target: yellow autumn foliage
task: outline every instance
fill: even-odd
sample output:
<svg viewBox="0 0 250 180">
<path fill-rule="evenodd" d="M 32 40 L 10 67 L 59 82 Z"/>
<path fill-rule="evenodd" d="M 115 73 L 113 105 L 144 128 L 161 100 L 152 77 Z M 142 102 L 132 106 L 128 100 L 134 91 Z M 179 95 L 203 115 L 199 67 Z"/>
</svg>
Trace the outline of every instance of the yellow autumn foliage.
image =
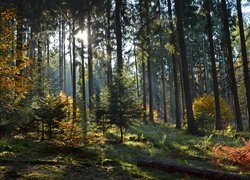
<svg viewBox="0 0 250 180">
<path fill-rule="evenodd" d="M 214 100 L 214 96 L 209 94 L 203 94 L 195 99 L 193 103 L 193 108 L 195 119 L 199 120 L 203 118 L 204 119 L 206 123 L 208 123 L 215 124 L 213 123 L 215 120 L 216 110 Z M 221 117 L 223 122 L 230 120 L 232 120 L 234 117 L 233 112 L 227 104 L 225 100 L 221 97 L 220 98 L 220 103 L 221 113 Z"/>
<path fill-rule="evenodd" d="M 18 52 L 16 45 L 16 38 L 17 40 L 16 33 L 17 26 L 16 19 L 16 13 L 15 9 L 8 9 L 2 10 L 0 7 L 0 97 L 3 98 L 10 93 L 15 96 L 19 95 L 23 98 L 26 91 L 31 88 L 31 79 L 29 76 L 31 71 L 30 71 L 29 67 L 31 67 L 32 63 L 29 59 L 23 56 L 23 52 Z M 18 66 L 16 66 L 16 60 L 22 57 L 22 63 Z M 21 75 L 21 71 L 23 72 Z"/>
</svg>

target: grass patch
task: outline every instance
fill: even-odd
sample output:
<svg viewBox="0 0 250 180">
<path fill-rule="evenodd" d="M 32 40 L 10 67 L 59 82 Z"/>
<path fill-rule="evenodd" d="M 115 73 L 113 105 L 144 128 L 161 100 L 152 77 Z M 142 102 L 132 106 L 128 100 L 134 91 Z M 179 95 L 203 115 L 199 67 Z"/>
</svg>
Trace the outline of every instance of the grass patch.
<svg viewBox="0 0 250 180">
<path fill-rule="evenodd" d="M 89 179 L 93 178 L 100 179 L 177 179 L 185 178 L 186 179 L 191 178 L 181 173 L 168 174 L 157 170 L 146 168 L 140 168 L 135 165 L 138 159 L 153 160 L 157 160 L 176 163 L 196 167 L 203 167 L 234 172 L 248 173 L 242 171 L 240 166 L 234 163 L 228 163 L 218 164 L 214 159 L 214 155 L 212 149 L 218 143 L 235 147 L 242 145 L 248 137 L 246 133 L 235 134 L 226 130 L 222 131 L 206 132 L 204 136 L 200 137 L 189 135 L 183 130 L 177 130 L 170 125 L 158 124 L 151 124 L 135 123 L 126 132 L 123 143 L 118 143 L 119 137 L 119 131 L 115 128 L 108 129 L 104 136 L 101 131 L 95 130 L 89 132 L 89 141 L 78 147 L 69 147 L 58 141 L 38 142 L 26 139 L 0 139 L 0 178 L 4 179 L 5 177 L 31 179 Z M 25 163 L 20 165 L 20 161 Z M 28 163 L 29 161 L 35 163 Z"/>
</svg>

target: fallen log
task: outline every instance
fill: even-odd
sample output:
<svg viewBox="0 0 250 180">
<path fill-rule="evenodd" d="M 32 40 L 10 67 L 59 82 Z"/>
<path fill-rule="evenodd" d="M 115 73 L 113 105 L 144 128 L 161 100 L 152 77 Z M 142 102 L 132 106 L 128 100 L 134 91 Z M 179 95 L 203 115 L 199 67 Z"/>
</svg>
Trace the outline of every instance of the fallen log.
<svg viewBox="0 0 250 180">
<path fill-rule="evenodd" d="M 8 159 L 0 158 L 0 164 L 27 164 L 38 165 L 36 164 L 45 165 L 43 164 L 50 165 L 56 165 L 61 163 L 59 162 L 54 161 L 50 160 L 18 160 Z"/>
<path fill-rule="evenodd" d="M 204 168 L 192 167 L 185 166 L 172 163 L 168 163 L 159 161 L 152 161 L 140 160 L 138 161 L 137 162 L 137 166 L 142 167 L 154 168 L 160 170 L 170 173 L 174 173 L 178 172 L 181 173 L 185 173 L 189 175 L 196 176 L 202 178 L 214 179 L 225 180 L 235 180 L 237 179 L 242 180 L 246 180 L 250 179 L 250 176 L 248 175 L 244 175 L 232 173 L 221 171 Z"/>
</svg>

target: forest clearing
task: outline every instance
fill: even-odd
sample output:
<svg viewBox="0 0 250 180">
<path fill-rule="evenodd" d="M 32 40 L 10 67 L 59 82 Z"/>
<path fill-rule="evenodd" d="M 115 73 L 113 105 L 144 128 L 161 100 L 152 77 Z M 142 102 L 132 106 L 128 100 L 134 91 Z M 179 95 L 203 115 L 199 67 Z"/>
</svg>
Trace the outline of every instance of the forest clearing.
<svg viewBox="0 0 250 180">
<path fill-rule="evenodd" d="M 249 73 L 250 39 L 250 0 L 226 0 L 0 0 L 0 179 L 227 179 L 250 179 L 250 77 Z"/>
</svg>

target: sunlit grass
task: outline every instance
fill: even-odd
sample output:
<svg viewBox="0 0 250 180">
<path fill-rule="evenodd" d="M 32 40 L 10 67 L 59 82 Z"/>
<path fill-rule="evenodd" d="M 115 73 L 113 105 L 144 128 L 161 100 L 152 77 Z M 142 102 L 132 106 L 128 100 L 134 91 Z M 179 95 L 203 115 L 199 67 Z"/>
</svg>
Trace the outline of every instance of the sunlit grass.
<svg viewBox="0 0 250 180">
<path fill-rule="evenodd" d="M 164 179 L 163 176 L 169 179 L 182 178 L 187 178 L 182 174 L 177 173 L 173 174 L 167 174 L 163 172 L 147 168 L 141 168 L 137 167 L 136 163 L 138 159 L 151 160 L 159 160 L 165 162 L 171 162 L 185 165 L 193 167 L 204 167 L 214 169 L 220 169 L 235 172 L 241 172 L 240 166 L 232 163 L 228 164 L 227 163 L 219 165 L 214 159 L 212 148 L 218 143 L 233 146 L 239 146 L 244 143 L 244 138 L 247 138 L 247 134 L 242 133 L 235 136 L 234 132 L 227 130 L 223 131 L 214 131 L 208 132 L 203 136 L 195 136 L 186 134 L 185 130 L 177 130 L 170 125 L 160 124 L 153 124 L 135 123 L 125 133 L 123 143 L 119 143 L 119 130 L 115 127 L 110 128 L 103 134 L 100 129 L 94 128 L 88 132 L 89 140 L 78 147 L 67 147 L 63 144 L 55 140 L 42 142 L 36 142 L 31 140 L 15 139 L 0 139 L 0 158 L 10 159 L 14 161 L 19 160 L 24 160 L 31 161 L 35 165 L 31 168 L 28 164 L 28 169 L 13 171 L 13 177 L 18 176 L 29 179 L 46 179 L 51 178 L 56 179 L 60 179 L 80 176 L 83 177 L 91 171 L 93 176 L 102 177 L 112 177 L 116 179 L 120 177 L 134 179 Z M 57 165 L 49 164 L 43 164 L 39 165 L 40 161 L 54 162 Z M 0 166 L 2 172 L 9 171 L 8 166 Z M 92 177 L 91 174 L 85 177 Z M 96 173 L 95 169 L 100 169 Z"/>
</svg>

